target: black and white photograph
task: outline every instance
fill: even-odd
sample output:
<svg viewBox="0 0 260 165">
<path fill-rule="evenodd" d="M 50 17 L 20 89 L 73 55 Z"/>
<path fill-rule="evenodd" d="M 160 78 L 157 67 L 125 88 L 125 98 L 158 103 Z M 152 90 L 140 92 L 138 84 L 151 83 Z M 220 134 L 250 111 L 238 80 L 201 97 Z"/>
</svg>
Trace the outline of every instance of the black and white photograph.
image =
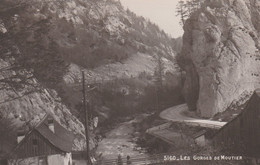
<svg viewBox="0 0 260 165">
<path fill-rule="evenodd" d="M 260 165 L 260 0 L 0 0 L 0 165 Z"/>
</svg>

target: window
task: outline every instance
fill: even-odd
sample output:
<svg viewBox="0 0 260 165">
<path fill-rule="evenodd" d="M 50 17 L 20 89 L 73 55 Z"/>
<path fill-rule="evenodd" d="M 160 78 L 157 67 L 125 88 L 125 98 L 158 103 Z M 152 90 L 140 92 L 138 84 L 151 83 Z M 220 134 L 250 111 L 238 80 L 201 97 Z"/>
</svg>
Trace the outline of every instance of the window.
<svg viewBox="0 0 260 165">
<path fill-rule="evenodd" d="M 241 118 L 240 123 L 240 129 L 243 129 L 244 125 L 244 122 L 243 118 Z"/>
<path fill-rule="evenodd" d="M 55 121 L 51 118 L 48 119 L 48 124 L 53 124 L 54 122 Z"/>
<path fill-rule="evenodd" d="M 37 139 L 34 139 L 32 140 L 33 146 L 37 146 L 38 144 L 38 143 Z"/>
<path fill-rule="evenodd" d="M 38 140 L 37 139 L 33 139 L 32 142 L 32 146 L 34 154 L 37 154 L 38 152 Z"/>
</svg>

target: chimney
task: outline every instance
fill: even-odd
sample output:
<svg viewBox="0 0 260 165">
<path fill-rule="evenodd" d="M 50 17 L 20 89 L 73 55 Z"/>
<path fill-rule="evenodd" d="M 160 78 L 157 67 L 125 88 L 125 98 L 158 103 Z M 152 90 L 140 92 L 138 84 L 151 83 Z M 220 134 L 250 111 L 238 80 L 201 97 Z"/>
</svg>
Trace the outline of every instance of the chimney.
<svg viewBox="0 0 260 165">
<path fill-rule="evenodd" d="M 55 133 L 54 126 L 54 120 L 51 118 L 49 118 L 48 121 L 48 126 L 50 130 L 54 133 Z"/>
<path fill-rule="evenodd" d="M 19 144 L 24 137 L 25 137 L 25 133 L 24 130 L 18 130 L 17 135 L 17 141 Z"/>
</svg>

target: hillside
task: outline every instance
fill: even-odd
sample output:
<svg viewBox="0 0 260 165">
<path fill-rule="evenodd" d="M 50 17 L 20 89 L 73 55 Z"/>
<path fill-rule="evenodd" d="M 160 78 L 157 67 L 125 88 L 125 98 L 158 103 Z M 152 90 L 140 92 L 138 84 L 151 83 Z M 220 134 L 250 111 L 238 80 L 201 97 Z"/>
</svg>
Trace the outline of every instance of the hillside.
<svg viewBox="0 0 260 165">
<path fill-rule="evenodd" d="M 137 17 L 134 13 L 124 10 L 119 2 L 111 0 L 87 1 L 83 0 L 57 1 L 41 1 L 37 0 L 16 2 L 18 1 L 5 0 L 2 4 L 3 11 L 1 15 L 6 27 L 13 26 L 9 33 L 13 33 L 12 37 L 20 44 L 19 46 L 28 48 L 29 45 L 40 47 L 52 51 L 56 51 L 61 54 L 63 58 L 70 63 L 72 62 L 87 68 L 93 68 L 104 64 L 116 62 L 121 62 L 137 52 L 147 53 L 151 55 L 160 54 L 172 60 L 174 53 L 171 43 L 171 39 L 155 25 L 141 17 Z M 47 47 L 54 43 L 53 47 Z M 21 43 L 18 42 L 20 38 Z"/>
<path fill-rule="evenodd" d="M 207 0 L 198 11 L 194 13 L 186 22 L 184 28 L 185 32 L 183 36 L 182 61 L 182 66 L 186 72 L 186 79 L 184 87 L 185 98 L 190 110 L 196 110 L 204 117 L 211 117 L 216 114 L 224 111 L 231 106 L 233 101 L 239 101 L 244 102 L 256 88 L 259 88 L 259 52 L 260 48 L 259 41 L 260 9 L 259 11 L 260 2 L 252 0 Z"/>
</svg>

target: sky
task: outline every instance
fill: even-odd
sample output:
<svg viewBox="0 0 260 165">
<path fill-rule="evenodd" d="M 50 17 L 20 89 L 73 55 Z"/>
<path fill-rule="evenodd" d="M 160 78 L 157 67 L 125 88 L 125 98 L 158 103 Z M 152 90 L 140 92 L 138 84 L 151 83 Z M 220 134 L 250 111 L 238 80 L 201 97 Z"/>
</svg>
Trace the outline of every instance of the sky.
<svg viewBox="0 0 260 165">
<path fill-rule="evenodd" d="M 128 9 L 140 16 L 142 16 L 149 19 L 150 21 L 155 23 L 168 34 L 175 38 L 180 37 L 183 33 L 182 27 L 180 26 L 178 17 L 176 17 L 176 13 L 175 10 L 178 0 L 120 0 L 123 6 Z"/>
</svg>

